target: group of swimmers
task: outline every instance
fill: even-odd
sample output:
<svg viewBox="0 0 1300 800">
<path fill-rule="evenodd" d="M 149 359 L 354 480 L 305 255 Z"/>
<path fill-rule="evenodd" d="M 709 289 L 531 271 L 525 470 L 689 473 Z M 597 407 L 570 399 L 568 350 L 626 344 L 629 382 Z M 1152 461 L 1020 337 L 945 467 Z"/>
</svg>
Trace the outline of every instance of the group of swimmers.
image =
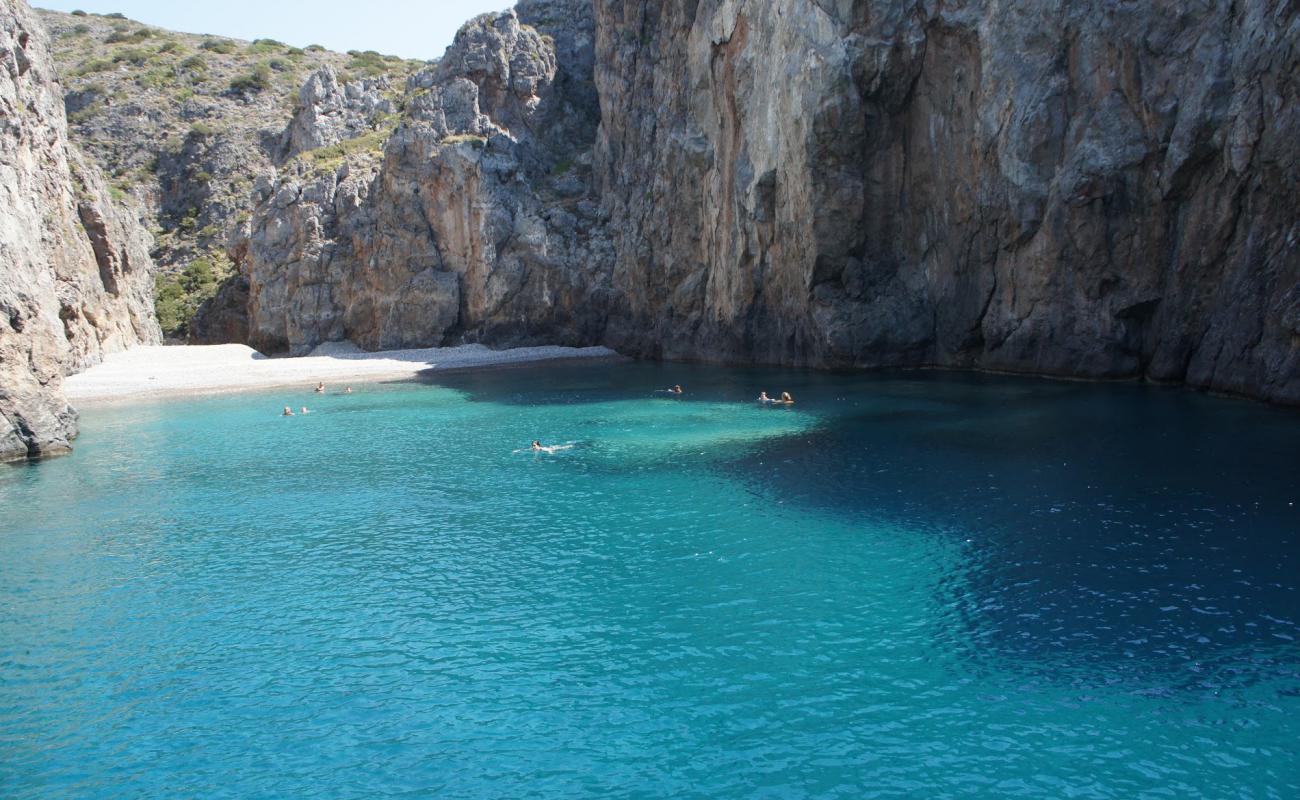
<svg viewBox="0 0 1300 800">
<path fill-rule="evenodd" d="M 782 391 L 779 399 L 772 398 L 767 395 L 766 391 L 760 391 L 757 402 L 765 404 L 779 404 L 790 405 L 794 403 L 793 398 L 789 392 Z M 655 390 L 659 393 L 665 393 L 679 396 L 683 394 L 683 390 L 682 386 L 678 384 L 668 389 Z"/>
<path fill-rule="evenodd" d="M 290 406 L 284 406 L 282 413 L 283 417 L 295 416 L 295 413 Z M 314 393 L 324 394 L 326 390 L 325 384 L 319 380 Z M 306 406 L 302 406 L 297 414 L 304 415 L 311 413 Z M 344 394 L 350 394 L 354 391 L 348 385 L 342 392 Z"/>
<path fill-rule="evenodd" d="M 761 390 L 757 400 L 760 404 L 781 405 L 794 405 L 794 399 L 788 391 L 782 391 L 779 398 L 772 398 L 767 395 L 766 390 Z M 541 444 L 539 440 L 534 440 L 528 450 L 515 450 L 516 453 L 531 451 L 536 452 L 553 453 L 557 451 L 572 448 L 572 444 L 546 446 Z M 679 384 L 667 389 L 656 390 L 657 393 L 665 393 L 675 395 L 683 395 L 683 388 Z"/>
</svg>

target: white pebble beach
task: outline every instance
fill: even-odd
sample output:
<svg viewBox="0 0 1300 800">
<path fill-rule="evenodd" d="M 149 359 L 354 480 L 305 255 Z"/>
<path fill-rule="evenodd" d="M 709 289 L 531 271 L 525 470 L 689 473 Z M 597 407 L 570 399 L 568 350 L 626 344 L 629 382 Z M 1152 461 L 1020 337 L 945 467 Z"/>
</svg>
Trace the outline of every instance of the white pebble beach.
<svg viewBox="0 0 1300 800">
<path fill-rule="evenodd" d="M 303 357 L 268 357 L 246 346 L 235 344 L 203 346 L 144 346 L 108 355 L 102 363 L 64 380 L 65 394 L 73 404 L 217 394 L 294 385 L 312 387 L 323 381 L 331 391 L 342 388 L 341 384 L 356 384 L 372 381 L 412 379 L 423 372 L 524 364 L 546 361 L 588 359 L 618 359 L 618 354 L 608 348 L 544 346 L 493 350 L 477 343 L 452 347 L 365 352 L 348 343 L 327 343 Z"/>
</svg>

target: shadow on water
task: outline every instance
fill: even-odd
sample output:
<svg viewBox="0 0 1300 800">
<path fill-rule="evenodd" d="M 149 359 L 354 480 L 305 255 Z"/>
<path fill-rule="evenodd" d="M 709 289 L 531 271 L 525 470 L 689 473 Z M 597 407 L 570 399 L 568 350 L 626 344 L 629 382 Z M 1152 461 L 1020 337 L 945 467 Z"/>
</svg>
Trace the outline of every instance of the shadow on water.
<svg viewBox="0 0 1300 800">
<path fill-rule="evenodd" d="M 815 416 L 815 422 L 791 432 L 772 431 L 741 450 L 719 448 L 710 462 L 681 466 L 703 468 L 740 482 L 754 495 L 868 525 L 891 522 L 900 531 L 942 529 L 960 542 L 965 557 L 938 589 L 972 661 L 992 668 L 1035 671 L 1054 682 L 1129 677 L 1141 683 L 1209 689 L 1276 678 L 1300 686 L 1291 669 L 1300 640 L 1296 553 L 1300 538 L 1300 416 L 1296 412 L 1175 389 L 1128 384 L 1085 384 L 977 374 L 926 372 L 852 374 L 766 369 L 719 369 L 696 365 L 635 364 L 594 370 L 578 365 L 552 365 L 530 386 L 528 369 L 449 374 L 435 381 L 475 400 L 516 405 L 597 403 L 656 397 L 655 390 L 678 382 L 687 389 L 680 403 L 750 403 L 759 389 L 793 392 L 798 412 Z M 613 461 L 574 469 L 632 469 Z"/>
<path fill-rule="evenodd" d="M 1300 611 L 1295 555 L 1300 538 L 1297 455 L 1300 451 L 1300 418 L 1294 412 L 1174 390 L 1130 385 L 1061 384 L 1010 379 L 932 374 L 862 379 L 851 388 L 852 407 L 831 411 L 811 435 L 765 442 L 754 457 L 728 465 L 731 472 L 759 492 L 861 520 L 925 521 L 963 539 L 966 555 L 960 574 L 948 576 L 941 591 L 954 616 L 965 629 L 970 658 L 1010 669 L 1040 669 L 1054 679 L 1073 680 L 1075 675 L 1160 675 L 1161 682 L 1206 688 L 1278 677 L 1292 681 Z"/>
</svg>

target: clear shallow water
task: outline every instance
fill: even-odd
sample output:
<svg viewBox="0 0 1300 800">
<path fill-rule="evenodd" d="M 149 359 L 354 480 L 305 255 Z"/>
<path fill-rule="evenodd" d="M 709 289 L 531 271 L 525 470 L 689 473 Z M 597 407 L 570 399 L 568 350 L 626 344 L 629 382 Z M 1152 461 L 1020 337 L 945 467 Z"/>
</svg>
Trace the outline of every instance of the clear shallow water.
<svg viewBox="0 0 1300 800">
<path fill-rule="evenodd" d="M 0 796 L 13 797 L 253 796 L 638 797 L 1294 797 L 1300 794 L 1300 415 L 1173 390 L 921 373 L 861 376 L 649 365 L 529 368 L 448 376 L 438 385 L 365 386 L 352 396 L 283 392 L 88 410 L 74 456 L 0 471 Z M 761 388 L 794 392 L 793 409 L 761 409 L 746 402 Z M 534 438 L 576 445 L 551 457 L 512 452 Z M 690 393 L 678 401 L 649 393 L 677 381 Z M 308 417 L 278 418 L 284 403 L 314 407 Z"/>
</svg>

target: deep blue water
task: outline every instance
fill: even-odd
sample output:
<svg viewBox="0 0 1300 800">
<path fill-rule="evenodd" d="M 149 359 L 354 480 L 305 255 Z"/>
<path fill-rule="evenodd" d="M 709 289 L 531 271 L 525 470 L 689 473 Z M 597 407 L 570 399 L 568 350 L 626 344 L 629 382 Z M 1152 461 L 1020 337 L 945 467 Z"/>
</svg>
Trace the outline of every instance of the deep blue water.
<svg viewBox="0 0 1300 800">
<path fill-rule="evenodd" d="M 437 385 L 364 386 L 351 396 L 291 391 L 89 409 L 73 456 L 0 471 L 0 797 L 858 797 L 1297 798 L 1300 786 L 1300 413 L 1169 389 L 932 373 L 855 375 L 631 364 L 524 368 L 444 376 Z M 761 408 L 749 401 L 759 390 L 794 392 L 793 408 Z M 536 438 L 575 446 L 552 455 L 512 452 Z M 310 416 L 277 417 L 283 404 L 313 406 Z M 688 389 L 680 400 L 652 393 L 675 382 Z"/>
</svg>

